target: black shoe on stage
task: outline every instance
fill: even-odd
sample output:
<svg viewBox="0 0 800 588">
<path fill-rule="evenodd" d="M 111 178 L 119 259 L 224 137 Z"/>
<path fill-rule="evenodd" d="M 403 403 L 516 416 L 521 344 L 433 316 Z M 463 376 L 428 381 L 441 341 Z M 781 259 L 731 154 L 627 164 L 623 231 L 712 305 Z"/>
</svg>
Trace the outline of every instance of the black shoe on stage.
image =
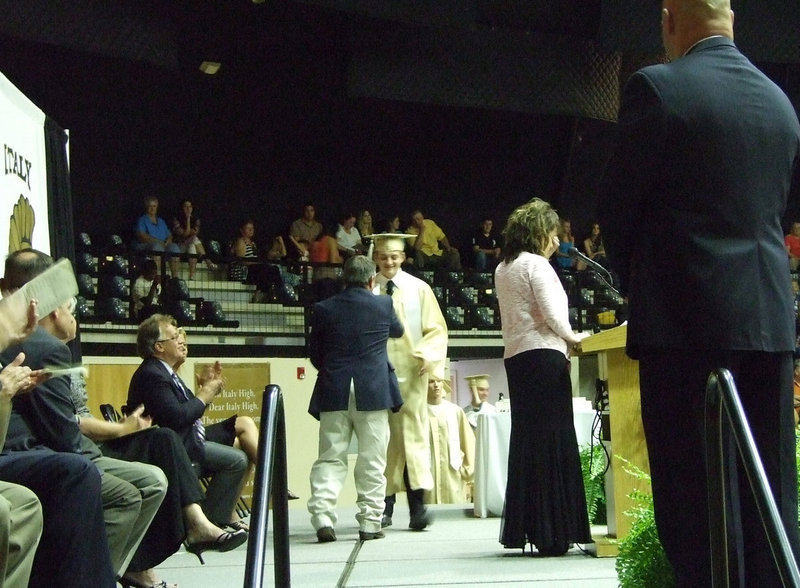
<svg viewBox="0 0 800 588">
<path fill-rule="evenodd" d="M 385 535 L 382 531 L 372 532 L 359 531 L 359 538 L 361 541 L 365 541 L 377 539 L 381 539 L 385 537 Z"/>
<path fill-rule="evenodd" d="M 321 527 L 316 531 L 316 535 L 319 543 L 323 543 L 332 542 L 336 541 L 336 537 L 334 529 L 331 527 Z"/>
<path fill-rule="evenodd" d="M 393 522 L 392 521 L 392 516 L 388 515 L 383 514 L 381 520 L 381 528 L 384 528 L 392 526 Z"/>
</svg>

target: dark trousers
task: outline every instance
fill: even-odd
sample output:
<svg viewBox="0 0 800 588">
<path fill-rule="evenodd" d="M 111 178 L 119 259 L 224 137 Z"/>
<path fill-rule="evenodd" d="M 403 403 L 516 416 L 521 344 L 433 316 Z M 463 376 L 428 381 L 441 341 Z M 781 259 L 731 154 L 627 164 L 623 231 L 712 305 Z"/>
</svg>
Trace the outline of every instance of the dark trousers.
<svg viewBox="0 0 800 588">
<path fill-rule="evenodd" d="M 182 542 L 186 537 L 186 530 L 183 517 L 183 507 L 203 501 L 204 495 L 199 485 L 197 476 L 180 437 L 171 429 L 162 427 L 150 429 L 109 441 L 102 446 L 103 455 L 118 459 L 147 463 L 157 466 L 162 469 L 168 481 L 167 493 L 128 567 L 130 571 L 141 571 L 157 566 L 178 550 Z"/>
<path fill-rule="evenodd" d="M 424 497 L 424 489 L 412 490 L 410 485 L 407 468 L 404 468 L 403 474 L 409 507 L 410 514 L 413 515 L 420 513 L 425 510 L 423 499 Z M 393 513 L 396 502 L 396 494 L 386 496 L 385 501 L 385 506 L 384 515 L 391 517 Z"/>
<path fill-rule="evenodd" d="M 242 450 L 215 442 L 206 442 L 205 447 L 205 456 L 201 464 L 203 476 L 211 475 L 211 479 L 206 491 L 206 497 L 202 507 L 208 519 L 218 525 L 224 525 L 231 521 L 231 516 L 240 494 L 240 489 L 248 464 L 248 458 Z"/>
<path fill-rule="evenodd" d="M 645 353 L 639 362 L 642 415 L 651 471 L 656 523 L 661 541 L 675 573 L 678 586 L 711 586 L 707 485 L 705 465 L 704 397 L 706 379 L 713 369 L 724 367 L 731 371 L 783 522 L 794 550 L 798 554 L 797 481 L 793 414 L 792 353 L 734 352 L 713 352 L 694 350 Z M 737 476 L 735 459 L 730 473 L 731 493 L 727 515 L 732 586 L 775 586 L 780 584 L 763 528 L 743 468 Z"/>
<path fill-rule="evenodd" d="M 108 588 L 115 586 L 115 577 L 107 542 L 100 490 L 100 472 L 90 460 L 76 454 L 58 453 L 46 448 L 0 455 L 0 479 L 25 486 L 35 493 L 42 505 L 44 523 L 40 542 L 37 550 L 29 583 L 30 587 L 50 587 L 54 584 L 64 588 L 92 586 Z"/>
</svg>

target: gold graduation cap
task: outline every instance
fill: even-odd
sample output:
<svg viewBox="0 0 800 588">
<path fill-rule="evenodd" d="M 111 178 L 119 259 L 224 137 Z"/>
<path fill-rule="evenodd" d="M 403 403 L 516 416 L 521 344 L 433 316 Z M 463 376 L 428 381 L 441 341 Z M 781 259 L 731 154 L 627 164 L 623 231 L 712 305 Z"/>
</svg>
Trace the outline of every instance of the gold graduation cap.
<svg viewBox="0 0 800 588">
<path fill-rule="evenodd" d="M 485 388 L 489 387 L 489 381 L 490 376 L 487 374 L 479 374 L 465 377 L 470 387 Z"/>
<path fill-rule="evenodd" d="M 370 244 L 368 253 L 368 257 L 372 256 L 373 250 L 377 252 L 385 252 L 394 251 L 405 252 L 406 239 L 415 239 L 416 235 L 401 233 L 379 233 L 364 236 L 364 238 L 370 239 Z"/>
</svg>

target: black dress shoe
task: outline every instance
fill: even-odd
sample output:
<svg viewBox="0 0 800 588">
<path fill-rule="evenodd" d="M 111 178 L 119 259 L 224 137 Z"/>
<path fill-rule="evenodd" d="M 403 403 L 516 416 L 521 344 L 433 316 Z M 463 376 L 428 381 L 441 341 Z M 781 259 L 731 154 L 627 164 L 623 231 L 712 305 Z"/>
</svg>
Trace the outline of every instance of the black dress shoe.
<svg viewBox="0 0 800 588">
<path fill-rule="evenodd" d="M 381 539 L 385 537 L 385 535 L 382 531 L 372 532 L 359 531 L 359 537 L 361 541 L 364 541 L 377 539 Z"/>
<path fill-rule="evenodd" d="M 537 546 L 537 551 L 541 557 L 559 557 L 565 555 L 569 549 L 569 545 L 552 545 L 544 548 Z"/>
<path fill-rule="evenodd" d="M 392 526 L 393 522 L 392 521 L 392 516 L 388 515 L 383 514 L 381 520 L 381 528 L 384 528 Z"/>
<path fill-rule="evenodd" d="M 336 537 L 334 529 L 331 527 L 321 527 L 316 531 L 316 535 L 319 543 L 323 543 L 332 542 L 336 541 Z"/>
<path fill-rule="evenodd" d="M 409 528 L 416 531 L 421 531 L 428 527 L 432 523 L 431 518 L 426 508 L 425 510 L 415 513 L 410 516 Z"/>
<path fill-rule="evenodd" d="M 287 490 L 288 500 L 295 500 L 299 499 L 299 496 L 295 494 L 290 490 Z"/>
</svg>

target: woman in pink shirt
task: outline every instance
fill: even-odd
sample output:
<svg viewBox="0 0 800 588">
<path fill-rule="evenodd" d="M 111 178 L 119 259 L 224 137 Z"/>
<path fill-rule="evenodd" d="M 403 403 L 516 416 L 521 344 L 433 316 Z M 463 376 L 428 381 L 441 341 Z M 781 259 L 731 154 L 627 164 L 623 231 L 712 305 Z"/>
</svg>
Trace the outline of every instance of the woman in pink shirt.
<svg viewBox="0 0 800 588">
<path fill-rule="evenodd" d="M 500 540 L 506 548 L 525 548 L 526 542 L 535 545 L 541 556 L 560 556 L 568 551 L 570 543 L 590 543 L 591 538 L 576 436 L 573 424 L 572 393 L 569 364 L 569 351 L 584 337 L 574 333 L 569 322 L 567 296 L 549 259 L 558 247 L 559 217 L 547 202 L 536 198 L 514 210 L 503 231 L 504 243 L 500 262 L 495 273 L 495 282 L 502 320 L 504 355 L 511 405 L 511 432 L 506 496 Z"/>
</svg>

